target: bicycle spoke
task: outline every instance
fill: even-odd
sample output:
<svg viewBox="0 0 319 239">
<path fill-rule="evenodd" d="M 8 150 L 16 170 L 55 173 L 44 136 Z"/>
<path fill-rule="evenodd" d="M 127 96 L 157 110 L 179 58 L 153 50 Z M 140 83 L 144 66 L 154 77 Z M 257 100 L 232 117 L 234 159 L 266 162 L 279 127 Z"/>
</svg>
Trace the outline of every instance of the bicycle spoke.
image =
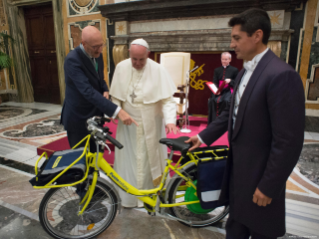
<svg viewBox="0 0 319 239">
<path fill-rule="evenodd" d="M 87 208 L 82 215 L 78 215 L 82 206 L 80 205 L 81 197 L 86 191 L 79 188 L 78 194 L 76 191 L 76 187 L 68 187 L 56 189 L 53 190 L 45 205 L 45 211 L 42 210 L 42 219 L 44 216 L 45 226 L 49 228 L 48 232 L 54 232 L 59 238 L 82 239 L 92 238 L 100 233 L 108 227 L 113 220 L 116 214 L 118 201 L 114 201 L 114 194 L 111 188 L 101 183 L 97 183 L 93 196 Z M 88 229 L 88 225 L 93 225 L 93 228 Z"/>
</svg>

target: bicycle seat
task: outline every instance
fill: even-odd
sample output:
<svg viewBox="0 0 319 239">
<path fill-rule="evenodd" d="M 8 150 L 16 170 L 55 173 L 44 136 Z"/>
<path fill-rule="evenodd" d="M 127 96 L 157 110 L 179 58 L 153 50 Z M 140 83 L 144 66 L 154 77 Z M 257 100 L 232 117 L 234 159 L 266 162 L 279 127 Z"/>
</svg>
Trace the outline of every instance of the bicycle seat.
<svg viewBox="0 0 319 239">
<path fill-rule="evenodd" d="M 160 139 L 159 143 L 167 145 L 171 150 L 176 150 L 181 151 L 182 155 L 185 156 L 188 150 L 192 145 L 191 143 L 186 143 L 184 142 L 190 138 L 185 136 L 184 137 L 180 137 L 175 139 L 165 138 Z"/>
</svg>

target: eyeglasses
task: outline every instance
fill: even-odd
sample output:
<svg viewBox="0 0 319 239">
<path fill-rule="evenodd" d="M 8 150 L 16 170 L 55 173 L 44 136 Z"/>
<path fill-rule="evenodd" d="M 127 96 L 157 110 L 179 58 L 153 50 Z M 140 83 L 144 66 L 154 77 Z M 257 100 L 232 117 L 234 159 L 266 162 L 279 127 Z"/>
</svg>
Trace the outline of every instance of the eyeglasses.
<svg viewBox="0 0 319 239">
<path fill-rule="evenodd" d="M 93 50 L 99 50 L 101 47 L 102 49 L 108 44 L 106 43 L 101 44 L 103 45 L 92 46 L 86 42 L 86 44 L 90 46 Z"/>
</svg>

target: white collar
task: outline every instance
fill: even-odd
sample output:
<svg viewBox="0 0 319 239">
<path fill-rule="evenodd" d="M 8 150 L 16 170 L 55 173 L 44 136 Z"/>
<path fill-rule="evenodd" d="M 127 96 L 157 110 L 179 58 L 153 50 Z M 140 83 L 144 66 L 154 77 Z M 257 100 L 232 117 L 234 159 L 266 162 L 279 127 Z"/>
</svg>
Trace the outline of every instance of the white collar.
<svg viewBox="0 0 319 239">
<path fill-rule="evenodd" d="M 244 68 L 248 71 L 254 71 L 255 68 L 264 55 L 266 54 L 269 49 L 270 48 L 266 48 L 264 51 L 258 54 L 250 61 L 245 61 L 244 64 Z"/>
</svg>

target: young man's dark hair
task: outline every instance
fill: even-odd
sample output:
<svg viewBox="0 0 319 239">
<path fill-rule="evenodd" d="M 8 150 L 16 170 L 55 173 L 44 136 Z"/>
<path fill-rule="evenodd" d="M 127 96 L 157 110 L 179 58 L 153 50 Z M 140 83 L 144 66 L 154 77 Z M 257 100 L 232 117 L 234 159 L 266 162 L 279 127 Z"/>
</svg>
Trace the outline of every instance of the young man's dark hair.
<svg viewBox="0 0 319 239">
<path fill-rule="evenodd" d="M 271 24 L 270 19 L 266 11 L 262 10 L 263 9 L 252 8 L 230 19 L 229 23 L 228 23 L 230 27 L 232 27 L 236 25 L 241 25 L 241 31 L 247 32 L 248 36 L 250 36 L 259 29 L 263 31 L 263 38 L 262 40 L 263 44 L 267 45 L 268 41 L 271 31 Z"/>
</svg>

